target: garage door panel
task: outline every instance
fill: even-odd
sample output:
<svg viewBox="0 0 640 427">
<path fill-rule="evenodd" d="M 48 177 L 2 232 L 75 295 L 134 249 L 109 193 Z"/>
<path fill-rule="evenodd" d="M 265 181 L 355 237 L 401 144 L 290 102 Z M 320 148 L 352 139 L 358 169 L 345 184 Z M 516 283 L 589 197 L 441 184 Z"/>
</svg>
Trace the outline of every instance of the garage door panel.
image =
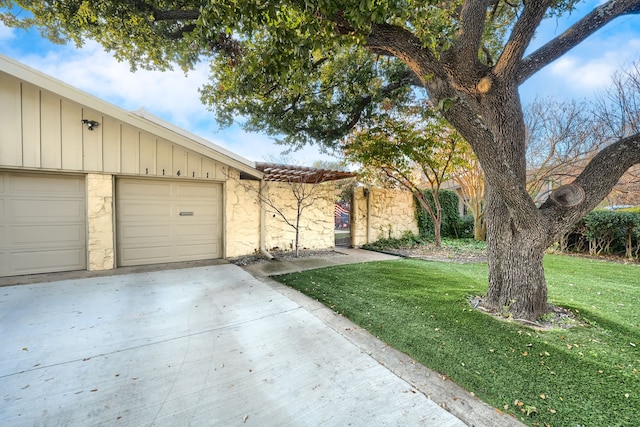
<svg viewBox="0 0 640 427">
<path fill-rule="evenodd" d="M 56 224 L 54 225 L 41 225 L 13 226 L 7 229 L 5 233 L 7 242 L 15 246 L 36 245 L 40 244 L 52 247 L 74 245 L 78 246 L 77 243 L 85 238 L 85 230 L 84 226 L 77 224 L 64 224 L 62 225 Z"/>
<path fill-rule="evenodd" d="M 145 246 L 143 247 L 128 247 L 123 249 L 121 255 L 126 260 L 137 260 L 142 263 L 137 265 L 171 262 L 172 260 L 172 246 L 159 246 L 155 247 Z"/>
<path fill-rule="evenodd" d="M 215 243 L 192 244 L 186 245 L 179 245 L 176 247 L 177 251 L 177 255 L 180 259 L 185 260 L 194 260 L 214 258 L 221 256 L 218 252 L 220 246 L 217 242 Z M 214 254 L 212 255 L 206 256 L 209 254 Z"/>
<path fill-rule="evenodd" d="M 177 232 L 175 237 L 179 240 L 183 240 L 186 238 L 191 241 L 195 240 L 199 237 L 210 241 L 212 237 L 217 235 L 218 229 L 215 224 L 207 223 L 201 224 L 188 224 L 178 225 L 176 228 L 176 232 Z"/>
<path fill-rule="evenodd" d="M 155 181 L 141 182 L 141 180 L 137 180 L 135 181 L 122 181 L 120 188 L 123 198 L 130 198 L 137 199 L 144 198 L 148 199 L 167 198 L 171 196 L 171 187 L 169 182 L 159 182 Z"/>
<path fill-rule="evenodd" d="M 194 219 L 217 219 L 220 214 L 220 210 L 218 205 L 215 204 L 194 203 L 190 204 L 181 204 L 177 206 L 175 212 L 179 215 L 183 212 L 190 213 L 193 215 L 186 215 L 191 217 Z"/>
<path fill-rule="evenodd" d="M 85 214 L 85 204 L 84 200 L 70 199 L 62 199 L 50 200 L 44 197 L 40 199 L 10 199 L 11 209 L 7 216 L 12 220 L 18 222 L 28 222 L 37 219 L 38 222 L 56 222 L 63 220 L 66 222 L 75 222 L 84 221 Z M 43 214 L 46 208 L 46 215 Z"/>
<path fill-rule="evenodd" d="M 117 180 L 117 240 L 119 265 L 124 266 L 217 258 L 222 257 L 222 211 L 221 184 L 207 182 L 166 180 L 161 181 L 127 178 Z M 163 189 L 152 192 L 150 188 Z"/>
<path fill-rule="evenodd" d="M 119 238 L 129 240 L 134 243 L 136 239 L 151 242 L 160 240 L 161 242 L 171 238 L 171 229 L 162 224 L 158 225 L 140 223 L 138 224 L 131 224 L 121 227 L 119 237 Z"/>
<path fill-rule="evenodd" d="M 207 183 L 197 183 L 196 185 L 182 184 L 177 184 L 175 187 L 175 192 L 177 197 L 184 198 L 202 198 L 204 194 L 206 197 L 217 198 L 219 197 L 218 186 L 213 186 Z"/>
<path fill-rule="evenodd" d="M 48 195 L 51 197 L 62 197 L 66 194 L 75 197 L 84 193 L 84 181 L 75 176 L 66 176 L 46 175 L 46 179 L 43 175 L 32 174 L 30 175 L 24 174 L 11 174 L 9 177 L 9 188 L 12 193 L 17 193 L 26 195 L 33 194 L 40 196 Z"/>
<path fill-rule="evenodd" d="M 10 275 L 10 268 L 8 258 L 8 253 L 3 251 L 0 251 L 0 277 Z"/>
<path fill-rule="evenodd" d="M 123 205 L 119 212 L 119 217 L 122 219 L 140 220 L 140 218 L 149 218 L 158 217 L 163 218 L 171 215 L 172 210 L 170 206 L 165 203 L 145 203 L 138 200 L 134 202 Z"/>
<path fill-rule="evenodd" d="M 75 270 L 86 269 L 86 216 L 85 183 L 84 177 L 16 172 L 0 172 L 0 232 L 0 276 Z"/>
<path fill-rule="evenodd" d="M 14 274 L 28 274 L 49 272 L 66 271 L 84 269 L 86 255 L 84 248 L 77 248 L 75 249 L 59 249 L 47 251 L 14 252 L 9 255 L 9 263 Z"/>
</svg>

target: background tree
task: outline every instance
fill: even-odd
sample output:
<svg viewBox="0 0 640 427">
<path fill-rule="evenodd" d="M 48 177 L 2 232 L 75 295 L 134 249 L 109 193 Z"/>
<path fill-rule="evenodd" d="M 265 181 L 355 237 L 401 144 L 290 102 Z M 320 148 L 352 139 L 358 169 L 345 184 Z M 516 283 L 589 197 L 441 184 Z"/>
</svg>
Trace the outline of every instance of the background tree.
<svg viewBox="0 0 640 427">
<path fill-rule="evenodd" d="M 453 171 L 461 168 L 462 159 L 457 153 L 458 147 L 463 141 L 459 134 L 448 126 L 446 121 L 431 109 L 420 106 L 403 106 L 398 110 L 388 110 L 369 120 L 367 124 L 358 126 L 343 142 L 342 148 L 345 158 L 362 166 L 362 173 L 371 181 L 388 182 L 411 191 L 415 198 L 430 216 L 434 226 L 434 237 L 436 246 L 441 246 L 442 207 L 438 196 L 442 183 L 449 179 Z M 426 192 L 430 193 L 433 206 L 430 202 Z"/>
<path fill-rule="evenodd" d="M 604 136 L 608 136 L 608 142 L 612 142 L 617 139 L 631 136 L 640 132 L 640 58 L 627 65 L 613 75 L 611 87 L 599 96 L 596 102 L 595 111 Z M 640 205 L 640 169 L 639 165 L 634 165 L 621 178 L 608 197 L 610 205 Z"/>
<path fill-rule="evenodd" d="M 97 40 L 119 57 L 139 66 L 164 68 L 176 63 L 187 68 L 205 57 L 211 58 L 212 81 L 202 89 L 202 99 L 213 107 L 221 123 L 230 123 L 236 116 L 246 117 L 245 126 L 278 135 L 295 145 L 314 141 L 332 147 L 361 120 L 371 116 L 386 99 L 404 97 L 414 87 L 424 88 L 433 105 L 438 106 L 449 123 L 471 144 L 485 173 L 489 284 L 484 306 L 495 311 L 507 306 L 514 316 L 532 320 L 547 310 L 547 290 L 542 262 L 546 248 L 605 197 L 628 168 L 640 161 L 640 135 L 636 133 L 621 137 L 596 154 L 577 178 L 556 190 L 538 207 L 526 189 L 526 133 L 518 89 L 527 79 L 618 17 L 640 13 L 640 0 L 608 0 L 595 7 L 561 34 L 534 51 L 527 50 L 543 18 L 572 9 L 578 0 L 454 0 L 417 2 L 392 0 L 358 1 L 301 0 L 255 2 L 244 0 L 123 1 L 109 0 L 98 2 L 16 0 L 34 16 L 11 10 L 2 14 L 9 25 L 39 25 L 45 35 L 81 41 L 86 36 Z M 15 3 L 3 0 L 1 4 L 11 6 Z"/>
<path fill-rule="evenodd" d="M 470 145 L 465 141 L 458 145 L 457 154 L 461 159 L 461 164 L 452 174 L 452 180 L 459 186 L 462 197 L 465 204 L 472 214 L 474 219 L 474 240 L 486 240 L 486 224 L 484 217 L 485 180 L 481 165 L 472 150 Z"/>
<path fill-rule="evenodd" d="M 588 161 L 608 142 L 601 130 L 594 112 L 594 106 L 585 100 L 581 101 L 561 101 L 550 98 L 535 100 L 525 108 L 524 117 L 525 117 L 527 152 L 527 190 L 532 197 L 540 203 L 544 202 L 552 189 L 576 178 Z"/>
</svg>

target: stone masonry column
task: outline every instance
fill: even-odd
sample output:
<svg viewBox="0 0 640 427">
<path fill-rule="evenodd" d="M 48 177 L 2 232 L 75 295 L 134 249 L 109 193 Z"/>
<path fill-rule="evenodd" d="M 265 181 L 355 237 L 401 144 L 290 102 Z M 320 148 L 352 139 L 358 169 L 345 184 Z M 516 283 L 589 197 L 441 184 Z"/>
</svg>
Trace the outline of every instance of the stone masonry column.
<svg viewBox="0 0 640 427">
<path fill-rule="evenodd" d="M 87 174 L 87 212 L 88 234 L 88 271 L 108 270 L 114 268 L 114 241 L 113 218 L 113 176 L 102 174 Z"/>
</svg>

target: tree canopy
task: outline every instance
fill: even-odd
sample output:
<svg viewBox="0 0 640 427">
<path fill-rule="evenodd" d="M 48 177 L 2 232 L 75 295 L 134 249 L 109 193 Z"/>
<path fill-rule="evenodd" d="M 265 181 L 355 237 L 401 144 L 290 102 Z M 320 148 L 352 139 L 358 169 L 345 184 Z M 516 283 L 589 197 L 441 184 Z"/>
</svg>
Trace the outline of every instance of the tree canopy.
<svg viewBox="0 0 640 427">
<path fill-rule="evenodd" d="M 369 181 L 388 182 L 397 187 L 403 187 L 412 192 L 415 198 L 430 216 L 434 225 L 435 245 L 440 247 L 441 239 L 442 209 L 439 201 L 438 194 L 443 183 L 453 178 L 455 172 L 469 166 L 463 154 L 466 143 L 458 133 L 430 106 L 418 105 L 403 105 L 396 109 L 389 109 L 368 121 L 367 125 L 358 125 L 352 133 L 339 145 L 345 158 L 361 165 L 361 174 L 366 176 Z M 433 208 L 424 191 L 430 191 Z"/>
</svg>

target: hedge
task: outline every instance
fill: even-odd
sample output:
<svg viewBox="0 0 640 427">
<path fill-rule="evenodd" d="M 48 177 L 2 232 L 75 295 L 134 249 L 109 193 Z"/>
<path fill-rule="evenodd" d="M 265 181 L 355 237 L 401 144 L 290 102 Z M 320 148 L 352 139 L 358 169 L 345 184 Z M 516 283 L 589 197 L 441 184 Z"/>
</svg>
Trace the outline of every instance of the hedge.
<svg viewBox="0 0 640 427">
<path fill-rule="evenodd" d="M 588 214 L 574 226 L 572 230 L 563 237 L 558 244 L 558 248 L 563 251 L 586 252 L 592 255 L 614 255 L 637 259 L 640 253 L 640 213 L 619 211 L 603 211 L 597 210 Z"/>
<path fill-rule="evenodd" d="M 453 238 L 466 238 L 473 237 L 473 217 L 465 216 L 461 217 L 459 213 L 459 198 L 455 192 L 447 190 L 443 190 L 438 193 L 438 197 L 442 210 L 441 236 Z M 416 200 L 416 217 L 418 222 L 419 232 L 420 236 L 429 238 L 434 236 L 434 225 L 428 212 Z M 425 189 L 424 194 L 426 199 L 433 209 L 435 209 L 431 192 Z"/>
</svg>

